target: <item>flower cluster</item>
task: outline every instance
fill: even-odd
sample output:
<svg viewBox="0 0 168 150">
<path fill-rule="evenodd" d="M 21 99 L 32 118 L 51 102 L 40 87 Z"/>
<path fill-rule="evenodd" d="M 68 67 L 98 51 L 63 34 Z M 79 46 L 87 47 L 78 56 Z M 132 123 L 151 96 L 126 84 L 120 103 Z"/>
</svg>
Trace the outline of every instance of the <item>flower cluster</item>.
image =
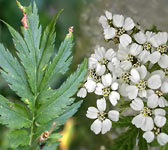
<svg viewBox="0 0 168 150">
<path fill-rule="evenodd" d="M 167 43 L 168 37 L 168 33 L 164 32 L 155 32 L 144 30 L 139 26 L 135 24 L 133 20 L 129 17 L 124 18 L 124 16 L 113 14 L 107 11 L 106 11 L 104 16 L 99 17 L 99 22 L 103 27 L 105 42 L 111 42 L 117 45 L 117 49 L 110 48 L 106 50 L 104 47 L 97 46 L 95 49 L 94 54 L 91 54 L 88 64 L 88 75 L 86 80 L 82 87 L 78 92 L 77 96 L 84 98 L 89 93 L 95 92 L 94 93 L 102 98 L 97 100 L 97 108 L 93 107 L 89 107 L 86 116 L 91 119 L 96 119 L 91 126 L 91 130 L 98 134 L 101 132 L 103 134 L 110 130 L 112 126 L 112 121 L 119 121 L 119 114 L 117 104 L 123 99 L 130 102 L 130 107 L 136 114 L 132 120 L 132 124 L 139 128 L 144 132 L 143 137 L 149 144 L 156 138 L 160 145 L 165 145 L 168 141 L 168 135 L 162 130 L 166 123 L 166 107 L 168 106 L 168 102 L 165 97 L 168 93 L 168 47 Z M 118 110 L 112 110 L 105 112 L 107 103 L 109 108 L 115 108 Z"/>
</svg>

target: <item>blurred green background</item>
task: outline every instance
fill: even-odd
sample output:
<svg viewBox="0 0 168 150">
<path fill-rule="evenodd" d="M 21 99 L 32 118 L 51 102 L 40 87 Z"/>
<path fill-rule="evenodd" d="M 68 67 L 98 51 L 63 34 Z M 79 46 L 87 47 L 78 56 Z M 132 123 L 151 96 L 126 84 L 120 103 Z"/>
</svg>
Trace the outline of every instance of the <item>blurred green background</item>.
<svg viewBox="0 0 168 150">
<path fill-rule="evenodd" d="M 64 10 L 57 22 L 56 29 L 57 34 L 56 43 L 56 52 L 60 43 L 64 38 L 67 33 L 70 26 L 74 26 L 74 31 L 75 43 L 79 43 L 74 46 L 74 60 L 70 70 L 69 74 L 75 70 L 77 66 L 77 64 L 81 62 L 84 57 L 86 57 L 85 50 L 80 44 L 78 40 L 82 38 L 80 31 L 81 29 L 80 24 L 81 18 L 81 14 L 87 7 L 90 3 L 94 3 L 96 0 L 36 0 L 37 5 L 38 5 L 41 24 L 43 25 L 43 29 L 47 25 L 49 21 L 60 9 L 64 9 Z M 95 101 L 90 101 L 94 95 L 92 95 L 87 98 L 77 114 L 73 118 L 72 120 L 69 120 L 67 124 L 60 130 L 64 130 L 62 135 L 66 134 L 67 139 L 63 139 L 63 141 L 61 145 L 60 150 L 96 150 L 100 149 L 102 142 L 103 143 L 109 143 L 107 136 L 95 136 L 90 130 L 91 121 L 85 117 L 87 107 L 91 105 L 95 105 Z M 1 19 L 7 22 L 20 32 L 20 26 L 22 25 L 20 21 L 22 17 L 22 13 L 18 8 L 16 4 L 15 0 L 0 0 L 0 19 Z M 16 53 L 13 45 L 11 36 L 8 31 L 4 24 L 0 23 L 0 40 L 11 52 Z M 0 76 L 0 93 L 6 97 L 14 101 L 19 99 L 15 94 L 15 93 L 10 90 L 6 82 Z M 6 139 L 6 134 L 7 130 L 4 126 L 0 126 L 0 150 L 4 150 L 7 143 Z M 56 87 L 60 86 L 58 85 L 66 79 L 61 77 L 58 82 L 57 80 L 54 85 Z M 19 0 L 23 5 L 27 5 L 31 2 L 28 0 Z M 84 42 L 88 44 L 88 40 Z M 101 149 L 104 150 L 103 147 Z"/>
</svg>

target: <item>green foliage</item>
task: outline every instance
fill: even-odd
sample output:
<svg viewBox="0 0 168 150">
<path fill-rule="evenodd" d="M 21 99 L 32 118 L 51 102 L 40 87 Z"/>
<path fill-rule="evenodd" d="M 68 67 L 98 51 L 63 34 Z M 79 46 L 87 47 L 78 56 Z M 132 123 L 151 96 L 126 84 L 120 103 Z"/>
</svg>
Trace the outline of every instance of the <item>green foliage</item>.
<svg viewBox="0 0 168 150">
<path fill-rule="evenodd" d="M 148 150 L 148 148 L 146 140 L 143 138 L 143 134 L 142 130 L 138 129 L 134 126 L 131 123 L 132 117 L 130 116 L 125 116 L 127 117 L 121 116 L 119 121 L 114 123 L 113 122 L 113 127 L 124 128 L 128 127 L 128 130 L 127 131 L 123 133 L 118 137 L 114 140 L 114 144 L 112 146 L 111 150 L 131 150 L 135 149 L 136 142 L 138 139 L 138 149 L 141 150 Z"/>
<path fill-rule="evenodd" d="M 24 146 L 29 144 L 29 139 L 28 132 L 26 130 L 20 129 L 21 130 L 16 130 L 12 131 L 8 134 L 9 138 L 9 142 L 11 146 L 12 149 L 13 147 L 13 149 L 18 147 L 19 146 Z"/>
<path fill-rule="evenodd" d="M 61 136 L 56 131 L 59 127 L 65 123 L 67 119 L 73 116 L 81 105 L 82 101 L 74 103 L 75 98 L 71 97 L 77 92 L 81 82 L 85 79 L 87 72 L 87 60 L 85 59 L 82 64 L 78 67 L 77 71 L 68 77 L 66 81 L 56 90 L 50 88 L 49 83 L 60 74 L 65 74 L 69 68 L 72 60 L 73 36 L 71 30 L 66 36 L 60 46 L 57 54 L 53 58 L 54 52 L 54 44 L 56 35 L 55 30 L 55 26 L 57 19 L 61 12 L 61 11 L 54 17 L 44 31 L 42 31 L 42 27 L 39 23 L 39 17 L 35 2 L 34 4 L 27 7 L 23 7 L 18 3 L 19 6 L 27 16 L 27 20 L 28 28 L 24 27 L 21 28 L 22 34 L 18 32 L 10 25 L 3 21 L 7 26 L 12 36 L 15 47 L 17 51 L 17 57 L 15 57 L 0 43 L 0 64 L 2 76 L 6 79 L 10 87 L 21 99 L 20 103 L 15 103 L 0 95 L 0 123 L 5 125 L 12 130 L 8 133 L 10 148 L 20 150 L 22 149 L 27 150 L 39 150 L 41 142 L 44 142 L 43 150 L 55 150 L 59 143 L 55 141 Z M 40 141 L 41 135 L 46 131 L 52 131 L 49 136 L 49 137 Z"/>
<path fill-rule="evenodd" d="M 139 139 L 138 144 L 139 150 L 148 150 L 147 142 L 146 141 L 143 137 L 143 132 L 140 130 L 139 129 L 138 141 Z"/>
<path fill-rule="evenodd" d="M 136 145 L 136 138 L 138 134 L 138 129 L 134 126 L 130 126 L 128 130 L 127 131 L 123 133 L 114 140 L 114 145 L 112 145 L 111 150 L 133 150 L 135 145 Z"/>
</svg>

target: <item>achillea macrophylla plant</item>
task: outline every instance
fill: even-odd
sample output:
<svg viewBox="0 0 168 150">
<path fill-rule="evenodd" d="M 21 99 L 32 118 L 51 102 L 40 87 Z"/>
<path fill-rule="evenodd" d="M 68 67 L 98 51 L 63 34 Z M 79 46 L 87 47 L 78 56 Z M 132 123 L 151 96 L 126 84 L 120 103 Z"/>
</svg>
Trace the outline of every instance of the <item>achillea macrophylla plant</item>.
<svg viewBox="0 0 168 150">
<path fill-rule="evenodd" d="M 96 134 L 105 134 L 113 128 L 111 127 L 124 128 L 128 130 L 117 137 L 114 141 L 114 144 L 108 149 L 115 150 L 134 150 L 132 149 L 147 150 L 151 146 L 160 146 L 161 149 L 168 150 L 168 123 L 167 119 L 168 117 L 167 113 L 168 107 L 168 59 L 168 32 L 159 32 L 154 28 L 150 30 L 145 30 L 134 22 L 130 17 L 124 17 L 123 15 L 113 14 L 109 11 L 105 11 L 105 15 L 99 18 L 99 23 L 103 26 L 104 37 L 106 42 L 111 42 L 114 48 L 105 49 L 104 47 L 97 46 L 95 49 L 94 54 L 91 54 L 88 64 L 88 75 L 86 80 L 80 90 L 78 91 L 77 96 L 84 98 L 87 94 L 93 92 L 100 97 L 100 98 L 95 101 L 96 107 L 89 107 L 85 116 L 94 120 L 93 124 L 91 126 L 91 130 Z"/>
<path fill-rule="evenodd" d="M 64 124 L 67 119 L 74 115 L 83 101 L 74 102 L 75 98 L 71 97 L 74 95 L 83 81 L 87 73 L 87 60 L 84 60 L 75 73 L 69 76 L 67 80 L 57 89 L 51 89 L 49 83 L 52 83 L 53 78 L 57 78 L 59 74 L 64 75 L 68 70 L 72 60 L 73 34 L 73 28 L 71 27 L 63 42 L 62 42 L 56 55 L 53 51 L 56 33 L 55 32 L 55 24 L 60 12 L 54 17 L 44 31 L 42 31 L 42 27 L 39 23 L 39 18 L 37 9 L 35 3 L 27 7 L 21 6 L 19 2 L 17 2 L 24 15 L 22 21 L 21 34 L 3 20 L 3 22 L 8 28 L 12 36 L 15 47 L 17 51 L 17 58 L 12 55 L 7 48 L 0 44 L 0 59 L 1 73 L 8 83 L 10 87 L 20 98 L 20 103 L 14 103 L 1 95 L 0 96 L 0 122 L 8 127 L 10 131 L 8 135 L 9 139 L 9 148 L 16 150 L 56 150 L 60 136 L 57 132 L 60 126 Z"/>
</svg>

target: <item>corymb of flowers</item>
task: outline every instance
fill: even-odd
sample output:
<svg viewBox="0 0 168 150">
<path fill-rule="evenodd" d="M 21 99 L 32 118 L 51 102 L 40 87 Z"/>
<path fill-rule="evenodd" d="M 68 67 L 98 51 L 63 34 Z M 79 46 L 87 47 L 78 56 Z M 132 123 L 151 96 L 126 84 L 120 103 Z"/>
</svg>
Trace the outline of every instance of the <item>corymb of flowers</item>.
<svg viewBox="0 0 168 150">
<path fill-rule="evenodd" d="M 99 22 L 102 26 L 104 35 L 105 42 L 111 42 L 111 45 L 115 45 L 116 49 L 112 48 L 107 49 L 98 45 L 88 60 L 88 75 L 77 94 L 78 97 L 86 98 L 87 93 L 94 93 L 100 97 L 99 99 L 95 100 L 95 107 L 89 107 L 86 114 L 86 118 L 93 119 L 93 123 L 91 126 L 91 130 L 96 134 L 104 134 L 111 130 L 112 124 L 118 122 L 122 116 L 127 116 L 126 109 L 133 110 L 128 115 L 132 117 L 130 121 L 132 125 L 142 131 L 142 137 L 148 144 L 155 140 L 162 146 L 168 142 L 168 136 L 165 131 L 164 128 L 167 122 L 167 111 L 168 101 L 166 97 L 168 93 L 168 47 L 167 43 L 168 37 L 168 33 L 152 29 L 150 30 L 145 30 L 134 22 L 130 17 L 124 17 L 123 15 L 113 14 L 109 11 L 105 11 L 105 15 L 103 15 L 99 18 Z M 120 107 L 123 103 L 126 107 L 124 109 Z"/>
</svg>

